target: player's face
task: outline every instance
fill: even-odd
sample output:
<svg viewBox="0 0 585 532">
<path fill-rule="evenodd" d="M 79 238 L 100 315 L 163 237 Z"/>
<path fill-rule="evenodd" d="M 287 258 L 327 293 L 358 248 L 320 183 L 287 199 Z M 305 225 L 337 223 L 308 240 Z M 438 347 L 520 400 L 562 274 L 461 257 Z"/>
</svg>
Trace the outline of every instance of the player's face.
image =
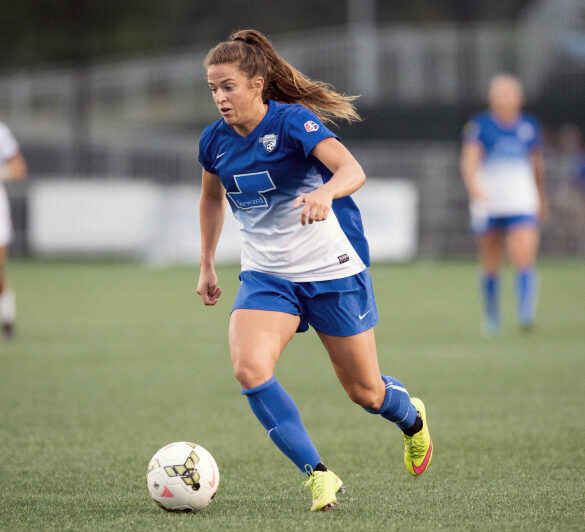
<svg viewBox="0 0 585 532">
<path fill-rule="evenodd" d="M 496 113 L 506 118 L 513 117 L 520 112 L 524 102 L 522 87 L 516 80 L 505 78 L 496 81 L 491 85 L 489 96 L 489 103 L 492 110 Z"/>
<path fill-rule="evenodd" d="M 245 74 L 239 70 L 238 65 L 234 63 L 225 64 L 210 65 L 208 69 L 208 83 L 213 95 L 214 101 L 225 121 L 237 130 L 246 129 L 246 125 L 256 121 L 257 115 L 263 111 L 262 95 L 263 81 L 261 77 L 250 81 Z"/>
</svg>

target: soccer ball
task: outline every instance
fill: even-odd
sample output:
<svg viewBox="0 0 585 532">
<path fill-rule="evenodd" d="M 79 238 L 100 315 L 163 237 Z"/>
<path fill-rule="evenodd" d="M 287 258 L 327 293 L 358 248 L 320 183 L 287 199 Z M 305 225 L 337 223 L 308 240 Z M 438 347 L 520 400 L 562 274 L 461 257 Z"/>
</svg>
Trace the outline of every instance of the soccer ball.
<svg viewBox="0 0 585 532">
<path fill-rule="evenodd" d="M 220 480 L 219 470 L 213 456 L 203 447 L 194 443 L 186 442 L 175 442 L 164 446 L 152 458 L 147 469 L 147 483 L 150 494 L 155 503 L 164 509 L 170 511 L 197 512 L 207 506 L 214 497 Z"/>
</svg>

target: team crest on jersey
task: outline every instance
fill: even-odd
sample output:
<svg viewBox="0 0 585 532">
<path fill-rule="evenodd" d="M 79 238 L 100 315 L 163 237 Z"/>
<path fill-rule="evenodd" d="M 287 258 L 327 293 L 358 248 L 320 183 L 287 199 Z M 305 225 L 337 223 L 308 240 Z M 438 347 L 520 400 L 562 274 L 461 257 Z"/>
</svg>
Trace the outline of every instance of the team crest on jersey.
<svg viewBox="0 0 585 532">
<path fill-rule="evenodd" d="M 274 134 L 268 134 L 264 136 L 259 138 L 259 142 L 263 144 L 264 148 L 269 152 L 271 152 L 275 149 L 278 137 L 278 135 Z"/>
<path fill-rule="evenodd" d="M 517 136 L 523 141 L 527 142 L 531 140 L 534 136 L 534 128 L 530 123 L 526 122 L 522 122 L 517 131 Z"/>
<path fill-rule="evenodd" d="M 319 125 L 313 121 L 310 120 L 304 123 L 304 127 L 307 132 L 313 132 L 318 130 L 319 129 Z"/>
</svg>

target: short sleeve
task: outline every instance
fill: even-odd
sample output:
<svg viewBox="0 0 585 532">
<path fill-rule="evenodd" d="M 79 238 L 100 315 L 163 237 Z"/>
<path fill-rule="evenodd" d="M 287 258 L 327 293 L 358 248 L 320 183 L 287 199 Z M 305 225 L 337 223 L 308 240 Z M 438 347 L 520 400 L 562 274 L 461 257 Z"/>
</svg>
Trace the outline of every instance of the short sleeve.
<svg viewBox="0 0 585 532">
<path fill-rule="evenodd" d="M 326 127 L 313 111 L 299 105 L 290 115 L 287 120 L 288 134 L 291 141 L 303 149 L 304 153 L 307 157 L 316 145 L 327 138 L 335 138 L 339 140 L 336 134 Z"/>
<path fill-rule="evenodd" d="M 210 142 L 210 132 L 208 127 L 202 134 L 199 141 L 199 147 L 198 160 L 203 167 L 206 171 L 213 174 L 217 174 L 216 169 L 212 165 L 210 156 L 209 152 Z"/>
<path fill-rule="evenodd" d="M 540 150 L 544 148 L 544 141 L 540 124 L 537 120 L 533 120 L 531 125 L 534 129 L 534 131 L 531 139 L 528 143 L 528 147 L 530 151 Z"/>
<path fill-rule="evenodd" d="M 480 142 L 480 138 L 481 130 L 479 122 L 474 119 L 467 122 L 463 129 L 462 134 L 462 138 L 463 142 L 467 142 L 474 143 Z"/>
<path fill-rule="evenodd" d="M 18 144 L 16 140 L 9 129 L 4 123 L 0 123 L 0 162 L 4 162 L 10 159 L 19 153 L 19 148 Z"/>
</svg>

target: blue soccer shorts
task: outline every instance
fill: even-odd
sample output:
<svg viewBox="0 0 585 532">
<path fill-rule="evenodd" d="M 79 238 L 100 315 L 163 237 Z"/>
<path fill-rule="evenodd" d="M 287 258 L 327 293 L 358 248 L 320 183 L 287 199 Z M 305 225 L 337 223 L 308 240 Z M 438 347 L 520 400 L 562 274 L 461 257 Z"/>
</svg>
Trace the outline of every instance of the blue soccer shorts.
<svg viewBox="0 0 585 532">
<path fill-rule="evenodd" d="M 367 269 L 358 274 L 344 278 L 324 281 L 304 282 L 294 282 L 267 274 L 249 270 L 240 272 L 241 284 L 236 296 L 232 311 L 238 309 L 252 309 L 283 312 L 301 317 L 297 332 L 306 332 L 310 324 L 316 331 L 333 336 L 349 336 L 361 333 L 373 327 L 378 321 L 378 313 L 371 278 Z"/>
<path fill-rule="evenodd" d="M 524 226 L 535 227 L 536 229 L 539 225 L 538 217 L 533 215 L 518 215 L 514 216 L 507 216 L 487 217 L 483 223 L 479 224 L 478 223 L 472 224 L 472 230 L 477 235 L 482 235 L 492 231 L 505 232 Z"/>
</svg>

